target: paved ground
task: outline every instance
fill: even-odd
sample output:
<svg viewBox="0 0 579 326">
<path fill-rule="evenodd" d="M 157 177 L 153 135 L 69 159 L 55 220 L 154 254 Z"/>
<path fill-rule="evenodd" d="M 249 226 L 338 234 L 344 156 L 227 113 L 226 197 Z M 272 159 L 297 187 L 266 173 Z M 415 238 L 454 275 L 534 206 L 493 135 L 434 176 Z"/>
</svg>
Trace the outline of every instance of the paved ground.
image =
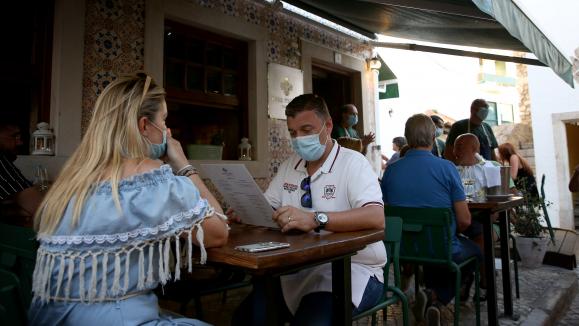
<svg viewBox="0 0 579 326">
<path fill-rule="evenodd" d="M 531 270 L 521 268 L 519 277 L 521 298 L 514 301 L 514 311 L 519 317 L 517 321 L 509 318 L 500 318 L 500 325 L 532 325 L 555 324 L 560 320 L 559 325 L 579 325 L 579 296 L 574 300 L 576 292 L 579 272 L 551 266 L 544 265 L 539 268 Z M 232 312 L 251 289 L 249 287 L 228 292 L 225 303 L 221 294 L 210 295 L 203 298 L 203 320 L 215 325 L 230 325 Z M 461 325 L 475 325 L 474 308 L 472 300 L 463 305 L 461 312 Z M 388 311 L 387 325 L 402 325 L 400 308 L 396 306 Z M 443 325 L 452 325 L 452 305 L 443 314 Z M 178 311 L 179 304 L 173 302 L 161 300 L 161 306 L 171 310 Z M 187 308 L 186 315 L 192 317 L 198 316 L 192 303 Z M 481 324 L 486 325 L 486 306 L 484 302 L 481 306 L 482 317 Z M 370 320 L 366 319 L 354 323 L 354 325 L 370 325 Z M 499 310 L 501 310 L 502 303 L 501 286 L 499 286 Z M 415 323 L 411 315 L 411 325 L 420 325 L 425 323 Z M 384 325 L 381 315 L 379 317 L 379 325 Z M 496 283 L 501 285 L 500 272 Z M 571 306 L 565 316 L 565 311 L 571 302 Z"/>
</svg>

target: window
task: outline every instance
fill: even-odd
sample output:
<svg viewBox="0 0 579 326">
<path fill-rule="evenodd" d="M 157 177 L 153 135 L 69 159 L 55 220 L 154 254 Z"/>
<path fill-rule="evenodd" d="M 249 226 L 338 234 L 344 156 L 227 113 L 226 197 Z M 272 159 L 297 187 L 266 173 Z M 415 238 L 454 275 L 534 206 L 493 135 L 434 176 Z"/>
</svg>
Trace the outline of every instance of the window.
<svg viewBox="0 0 579 326">
<path fill-rule="evenodd" d="M 514 123 L 514 109 L 512 104 L 508 104 L 500 103 L 498 104 L 498 108 L 500 115 L 500 120 L 501 124 L 510 124 Z"/>
<path fill-rule="evenodd" d="M 30 130 L 35 130 L 38 122 L 42 121 L 50 123 L 50 90 L 51 74 L 53 15 L 54 5 L 53 1 L 39 0 L 20 2 L 5 2 L 3 11 L 9 14 L 1 20 L 0 27 L 4 32 L 2 42 L 6 45 L 0 65 L 0 86 L 4 92 L 3 103 L 0 107 L 0 118 L 5 117 L 15 121 L 19 124 L 22 132 L 22 140 L 24 144 L 29 144 Z M 20 154 L 28 154 L 28 146 L 22 146 Z"/>
<path fill-rule="evenodd" d="M 198 156 L 193 157 L 193 152 L 199 153 L 199 145 L 223 145 L 221 159 L 234 160 L 238 158 L 237 147 L 242 137 L 248 136 L 247 87 L 247 43 L 234 39 L 167 20 L 165 24 L 164 77 L 169 115 L 167 123 L 175 137 L 181 141 L 190 159 L 218 159 L 214 155 Z"/>
<path fill-rule="evenodd" d="M 487 102 L 489 106 L 489 112 L 487 118 L 483 121 L 485 122 L 491 126 L 497 126 L 498 124 L 497 106 L 497 102 L 493 102 L 487 101 Z"/>
</svg>

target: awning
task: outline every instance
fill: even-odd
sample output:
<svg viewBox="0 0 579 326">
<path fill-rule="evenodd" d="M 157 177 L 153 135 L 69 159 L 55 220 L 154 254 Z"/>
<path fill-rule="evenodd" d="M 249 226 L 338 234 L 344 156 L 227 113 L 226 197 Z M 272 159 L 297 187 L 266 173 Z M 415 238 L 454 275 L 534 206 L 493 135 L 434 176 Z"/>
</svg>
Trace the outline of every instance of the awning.
<svg viewBox="0 0 579 326">
<path fill-rule="evenodd" d="M 493 49 L 498 49 L 522 52 L 531 52 L 544 64 L 548 66 L 573 88 L 571 64 L 512 0 L 307 0 L 283 0 L 293 5 L 348 28 L 374 40 L 377 34 L 420 41 Z M 428 51 L 426 47 L 414 50 Z M 504 61 L 510 57 L 501 56 Z"/>
</svg>

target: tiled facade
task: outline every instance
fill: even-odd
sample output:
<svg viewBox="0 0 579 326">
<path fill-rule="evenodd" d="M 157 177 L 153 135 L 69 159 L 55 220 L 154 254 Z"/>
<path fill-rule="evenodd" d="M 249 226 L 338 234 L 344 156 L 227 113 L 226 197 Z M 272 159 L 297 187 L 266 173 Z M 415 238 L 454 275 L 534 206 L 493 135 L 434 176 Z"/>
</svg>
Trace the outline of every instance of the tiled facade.
<svg viewBox="0 0 579 326">
<path fill-rule="evenodd" d="M 103 88 L 119 75 L 143 69 L 144 35 L 144 0 L 87 0 L 86 14 L 83 100 L 82 131 L 86 130 L 96 98 Z M 281 11 L 277 8 L 261 1 L 241 0 L 188 0 L 189 3 L 218 11 L 225 15 L 231 16 L 248 23 L 266 27 L 268 32 L 266 61 L 294 67 L 300 69 L 300 38 L 361 58 L 368 58 L 371 54 L 371 46 L 360 41 L 330 30 L 310 21 L 302 20 Z M 270 178 L 255 180 L 264 189 L 281 164 L 292 152 L 290 139 L 285 120 L 268 119 L 268 142 L 270 158 L 269 171 Z"/>
<path fill-rule="evenodd" d="M 90 120 L 94 104 L 101 91 L 112 81 L 122 74 L 130 73 L 143 69 L 144 63 L 144 0 L 86 0 L 86 7 L 84 56 L 83 65 L 83 94 L 81 127 L 84 133 Z"/>
</svg>

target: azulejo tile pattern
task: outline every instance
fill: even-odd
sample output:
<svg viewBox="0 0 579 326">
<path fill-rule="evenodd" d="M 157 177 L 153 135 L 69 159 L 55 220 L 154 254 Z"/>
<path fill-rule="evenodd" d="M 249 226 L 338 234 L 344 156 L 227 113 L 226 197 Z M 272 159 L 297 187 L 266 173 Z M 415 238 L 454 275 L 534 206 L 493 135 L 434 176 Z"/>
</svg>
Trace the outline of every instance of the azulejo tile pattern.
<svg viewBox="0 0 579 326">
<path fill-rule="evenodd" d="M 86 0 L 85 48 L 83 86 L 83 110 L 81 127 L 84 132 L 88 124 L 96 97 L 112 81 L 120 75 L 143 69 L 145 0 Z M 301 69 L 300 40 L 304 39 L 361 58 L 368 58 L 371 54 L 371 47 L 367 44 L 329 29 L 305 19 L 298 18 L 260 0 L 186 0 L 190 3 L 214 10 L 219 10 L 221 14 L 241 19 L 247 23 L 262 26 L 268 31 L 266 47 L 268 61 Z M 276 174 L 281 163 L 293 153 L 285 120 L 270 119 L 268 141 L 271 160 L 269 169 L 270 177 Z M 256 179 L 263 189 L 267 188 L 270 178 Z"/>
<path fill-rule="evenodd" d="M 86 0 L 85 25 L 85 36 L 83 70 L 83 96 L 81 129 L 84 134 L 92 113 L 93 107 L 97 97 L 107 85 L 121 75 L 143 69 L 144 35 L 144 11 L 145 5 L 144 0 Z"/>
</svg>

